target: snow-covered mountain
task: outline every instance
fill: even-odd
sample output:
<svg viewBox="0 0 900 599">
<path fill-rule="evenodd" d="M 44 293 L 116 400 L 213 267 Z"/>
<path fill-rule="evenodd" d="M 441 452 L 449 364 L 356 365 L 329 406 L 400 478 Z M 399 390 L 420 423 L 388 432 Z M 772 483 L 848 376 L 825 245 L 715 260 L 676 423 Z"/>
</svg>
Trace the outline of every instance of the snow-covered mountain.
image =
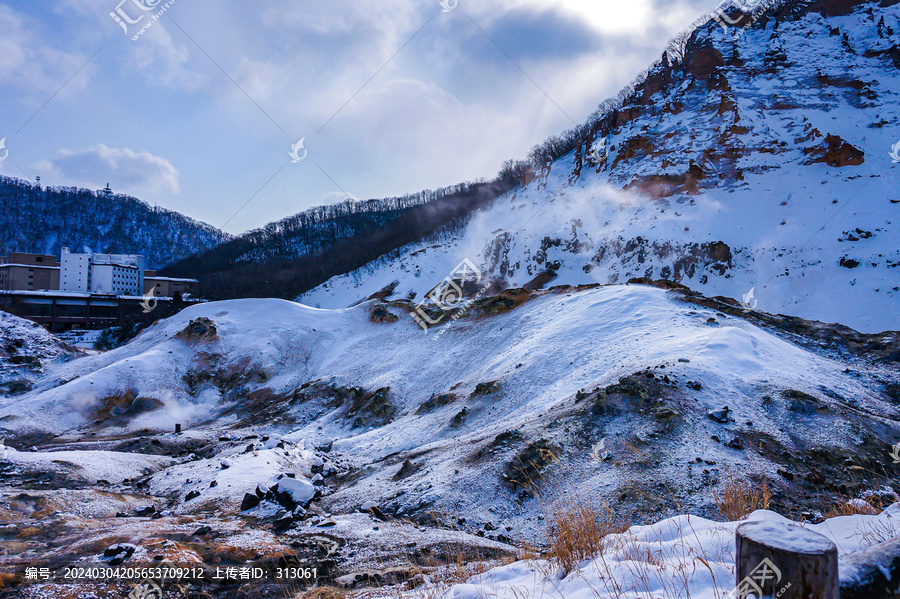
<svg viewBox="0 0 900 599">
<path fill-rule="evenodd" d="M 771 499 L 770 508 L 814 527 L 831 510 L 867 514 L 827 520 L 819 527 L 845 554 L 896 535 L 897 504 L 896 482 L 900 473 L 900 331 L 898 303 L 897 167 L 891 155 L 897 129 L 900 2 L 821 1 L 785 3 L 749 18 L 747 29 L 725 29 L 710 20 L 641 79 L 622 104 L 531 154 L 554 157 L 528 169 L 514 164 L 478 193 L 392 207 L 392 221 L 350 206 L 287 220 L 213 253 L 223 289 L 237 277 L 241 293 L 269 294 L 260 280 L 290 286 L 357 261 L 363 267 L 335 277 L 294 301 L 249 299 L 202 303 L 154 324 L 118 350 L 71 360 L 44 360 L 26 386 L 0 396 L 0 508 L 14 541 L 4 545 L 6 563 L 101 561 L 110 563 L 319 564 L 321 585 L 386 585 L 376 596 L 436 597 L 443 589 L 433 576 L 442 566 L 475 573 L 468 559 L 512 558 L 552 537 L 553 508 L 577 495 L 604 505 L 618 522 L 647 524 L 604 539 L 604 549 L 567 576 L 552 560 L 520 560 L 448 589 L 447 597 L 616 597 L 720 597 L 734 585 L 734 528 L 718 502 L 735 481 Z M 211 597 L 276 596 L 277 590 L 218 582 L 207 588 Z M 39 347 L 46 336 L 8 320 L 6 329 Z M 749 519 L 785 522 L 778 514 L 756 510 Z M 71 592 L 85 596 L 97 589 L 79 580 Z M 27 598 L 53 594 L 35 581 Z M 347 250 L 333 258 L 322 251 L 338 246 Z M 426 217 L 439 204 L 441 218 Z"/>
<path fill-rule="evenodd" d="M 761 310 L 844 324 L 867 332 L 900 328 L 900 194 L 900 163 L 895 145 L 900 137 L 900 8 L 895 2 L 791 2 L 758 14 L 747 28 L 727 28 L 713 20 L 695 29 L 679 58 L 664 57 L 631 92 L 622 106 L 596 121 L 576 150 L 523 176 L 522 185 L 499 198 L 447 243 L 409 244 L 399 257 L 387 257 L 329 281 L 298 298 L 316 307 L 345 307 L 387 289 L 390 297 L 422 299 L 466 258 L 502 287 L 621 283 L 635 277 L 679 281 L 705 294 L 747 299 Z"/>
<path fill-rule="evenodd" d="M 259 297 L 263 288 L 267 297 L 293 298 L 299 292 L 313 288 L 333 276 L 351 271 L 410 243 L 433 238 L 448 228 L 456 227 L 476 210 L 512 186 L 508 182 L 496 181 L 489 183 L 467 183 L 400 197 L 345 202 L 333 205 L 316 207 L 248 232 L 207 251 L 182 260 L 164 270 L 167 275 L 196 277 L 201 279 L 205 296 L 216 299 Z"/>
<path fill-rule="evenodd" d="M 85 248 L 100 253 L 135 253 L 145 256 L 148 268 L 159 268 L 195 253 L 214 247 L 231 238 L 229 234 L 176 212 L 152 206 L 131 196 L 66 187 L 43 187 L 18 179 L 0 176 L 0 247 L 5 251 L 40 253 L 59 256 L 61 248 L 67 246 L 78 252 Z"/>
</svg>

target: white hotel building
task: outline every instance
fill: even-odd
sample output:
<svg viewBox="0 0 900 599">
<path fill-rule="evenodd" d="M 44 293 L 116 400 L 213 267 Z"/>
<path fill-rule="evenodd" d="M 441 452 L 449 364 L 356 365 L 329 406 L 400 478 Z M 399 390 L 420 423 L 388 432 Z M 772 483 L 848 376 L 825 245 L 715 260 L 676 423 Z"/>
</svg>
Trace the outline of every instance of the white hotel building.
<svg viewBox="0 0 900 599">
<path fill-rule="evenodd" d="M 64 291 L 129 296 L 142 296 L 144 292 L 144 257 L 140 255 L 94 254 L 71 254 L 68 248 L 64 247 L 61 252 L 60 271 L 60 290 Z"/>
</svg>

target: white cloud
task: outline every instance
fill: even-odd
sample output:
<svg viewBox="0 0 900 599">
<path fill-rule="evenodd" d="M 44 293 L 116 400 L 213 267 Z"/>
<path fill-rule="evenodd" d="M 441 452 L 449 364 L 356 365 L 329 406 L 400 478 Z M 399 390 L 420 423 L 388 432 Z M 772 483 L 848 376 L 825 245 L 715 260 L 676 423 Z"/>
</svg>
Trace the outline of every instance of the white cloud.
<svg viewBox="0 0 900 599">
<path fill-rule="evenodd" d="M 120 149 L 108 147 L 102 143 L 90 148 L 74 151 L 64 149 L 60 150 L 57 157 L 50 161 L 37 164 L 34 168 L 38 174 L 42 175 L 47 183 L 55 183 L 92 188 L 101 188 L 108 183 L 117 191 L 128 193 L 145 199 L 180 193 L 179 172 L 168 160 L 145 151 L 137 152 L 127 148 Z"/>
<path fill-rule="evenodd" d="M 39 25 L 8 6 L 0 5 L 0 80 L 3 86 L 10 86 L 23 91 L 28 96 L 48 96 L 58 91 L 63 84 L 85 64 L 89 56 L 57 50 L 49 46 L 43 36 L 34 35 Z M 89 84 L 90 76 L 94 69 L 92 65 L 88 65 L 59 92 L 61 97 L 71 96 L 85 89 Z"/>
<path fill-rule="evenodd" d="M 209 76 L 187 67 L 192 55 L 185 44 L 175 42 L 166 23 L 157 23 L 144 34 L 137 43 L 130 43 L 128 57 L 127 70 L 137 69 L 142 73 L 147 73 L 156 81 L 167 87 L 195 91 L 209 86 Z"/>
</svg>

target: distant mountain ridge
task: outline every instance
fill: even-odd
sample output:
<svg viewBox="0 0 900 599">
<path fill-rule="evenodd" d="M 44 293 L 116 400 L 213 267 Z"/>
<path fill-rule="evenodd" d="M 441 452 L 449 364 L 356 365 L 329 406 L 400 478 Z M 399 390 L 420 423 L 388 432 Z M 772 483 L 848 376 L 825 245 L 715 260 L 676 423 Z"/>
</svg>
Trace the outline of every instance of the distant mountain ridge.
<svg viewBox="0 0 900 599">
<path fill-rule="evenodd" d="M 0 250 L 59 255 L 62 247 L 69 247 L 74 251 L 89 249 L 93 252 L 139 254 L 145 256 L 148 268 L 157 269 L 192 254 L 206 250 L 231 239 L 231 235 L 205 223 L 192 219 L 177 212 L 152 206 L 134 197 L 71 187 L 41 187 L 24 180 L 0 176 Z"/>
</svg>

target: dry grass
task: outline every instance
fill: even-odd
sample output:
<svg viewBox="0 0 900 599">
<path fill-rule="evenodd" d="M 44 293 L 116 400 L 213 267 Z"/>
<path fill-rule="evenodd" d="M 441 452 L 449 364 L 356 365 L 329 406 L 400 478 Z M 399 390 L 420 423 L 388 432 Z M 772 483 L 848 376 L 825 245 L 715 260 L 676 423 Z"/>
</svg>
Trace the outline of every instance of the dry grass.
<svg viewBox="0 0 900 599">
<path fill-rule="evenodd" d="M 564 572 L 568 573 L 576 569 L 581 561 L 595 557 L 601 553 L 603 540 L 607 535 L 624 532 L 629 526 L 615 515 L 608 506 L 595 507 L 592 501 L 586 500 L 573 492 L 569 492 L 545 508 L 545 516 L 548 526 L 548 536 L 550 540 L 550 547 L 546 557 L 555 559 Z"/>
<path fill-rule="evenodd" d="M 858 515 L 874 515 L 880 512 L 881 510 L 876 509 L 868 503 L 860 505 L 846 501 L 842 501 L 830 506 L 823 514 L 823 518 L 827 520 L 836 517 Z"/>
<path fill-rule="evenodd" d="M 760 485 L 754 485 L 749 482 L 736 479 L 730 472 L 720 495 L 714 497 L 718 519 L 722 521 L 739 521 L 755 511 L 761 509 L 769 509 L 771 495 L 764 480 Z"/>
<path fill-rule="evenodd" d="M 303 592 L 293 595 L 294 599 L 346 599 L 352 594 L 346 589 L 330 586 L 324 586 L 311 588 Z"/>
</svg>

